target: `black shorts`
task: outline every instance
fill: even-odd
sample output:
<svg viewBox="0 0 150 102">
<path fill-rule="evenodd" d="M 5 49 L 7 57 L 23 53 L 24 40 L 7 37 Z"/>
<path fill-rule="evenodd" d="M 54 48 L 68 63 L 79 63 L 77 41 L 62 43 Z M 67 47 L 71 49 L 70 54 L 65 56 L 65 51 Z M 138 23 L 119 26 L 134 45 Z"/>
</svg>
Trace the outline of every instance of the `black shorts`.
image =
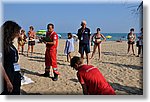
<svg viewBox="0 0 150 102">
<path fill-rule="evenodd" d="M 90 53 L 90 45 L 88 44 L 79 44 L 79 52 L 80 54 L 84 54 L 84 50 L 86 54 L 89 53 Z"/>
<path fill-rule="evenodd" d="M 29 45 L 31 46 L 35 45 L 35 41 L 29 41 L 28 44 Z"/>
<path fill-rule="evenodd" d="M 135 41 L 131 42 L 133 41 L 128 41 L 128 44 L 135 44 Z"/>
</svg>

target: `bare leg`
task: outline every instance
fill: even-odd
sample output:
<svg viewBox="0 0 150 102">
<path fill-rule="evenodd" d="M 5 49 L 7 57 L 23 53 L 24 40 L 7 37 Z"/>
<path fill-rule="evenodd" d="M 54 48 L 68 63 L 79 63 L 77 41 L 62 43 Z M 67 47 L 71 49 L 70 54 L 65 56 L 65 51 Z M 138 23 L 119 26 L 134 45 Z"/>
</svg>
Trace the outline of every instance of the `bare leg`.
<svg viewBox="0 0 150 102">
<path fill-rule="evenodd" d="M 130 49 L 130 44 L 128 44 L 128 50 L 127 55 L 129 53 Z"/>
<path fill-rule="evenodd" d="M 34 46 L 32 44 L 31 49 L 31 56 L 33 54 L 33 50 Z"/>
<path fill-rule="evenodd" d="M 141 46 L 138 46 L 138 53 L 137 57 L 139 57 L 141 52 Z"/>
<path fill-rule="evenodd" d="M 97 47 L 98 46 L 94 44 L 94 46 L 91 58 L 89 59 L 92 59 L 95 53 Z"/>
<path fill-rule="evenodd" d="M 84 52 L 82 55 L 81 53 L 81 59 L 83 63 L 84 56 Z"/>
<path fill-rule="evenodd" d="M 69 63 L 71 60 L 71 52 L 69 52 L 68 56 L 69 54 L 69 60 L 70 58 Z"/>
<path fill-rule="evenodd" d="M 30 45 L 28 45 L 28 46 L 27 57 L 30 49 Z"/>
<path fill-rule="evenodd" d="M 22 53 L 23 55 L 24 48 L 24 44 L 22 47 Z"/>
<path fill-rule="evenodd" d="M 67 53 L 67 62 L 69 62 L 69 55 Z"/>
<path fill-rule="evenodd" d="M 132 44 L 132 49 L 133 55 L 135 55 L 134 50 L 134 44 Z"/>
<path fill-rule="evenodd" d="M 87 60 L 87 66 L 89 63 L 89 54 L 88 53 L 86 54 Z"/>
<path fill-rule="evenodd" d="M 99 44 L 98 47 L 99 57 L 100 62 L 101 60 L 101 44 Z"/>
</svg>

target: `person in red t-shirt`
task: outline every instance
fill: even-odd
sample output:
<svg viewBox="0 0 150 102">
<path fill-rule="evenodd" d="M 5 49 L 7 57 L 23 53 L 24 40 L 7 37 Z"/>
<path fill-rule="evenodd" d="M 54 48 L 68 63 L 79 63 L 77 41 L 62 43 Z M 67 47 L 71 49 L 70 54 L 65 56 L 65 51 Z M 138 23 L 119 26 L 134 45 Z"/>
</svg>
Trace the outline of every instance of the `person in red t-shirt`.
<svg viewBox="0 0 150 102">
<path fill-rule="evenodd" d="M 78 71 L 77 74 L 78 79 L 81 84 L 83 90 L 83 94 L 88 95 L 115 95 L 115 92 L 113 88 L 111 87 L 102 74 L 98 69 L 98 68 L 95 67 L 91 65 L 83 65 L 82 59 L 80 57 L 74 56 L 71 60 L 71 67 L 75 68 Z"/>
<path fill-rule="evenodd" d="M 46 68 L 45 69 L 45 73 L 43 74 L 42 75 L 46 77 L 47 77 L 51 76 L 49 75 L 50 71 L 50 66 L 52 66 L 54 75 L 53 81 L 57 81 L 58 79 L 59 71 L 58 73 L 57 64 L 57 52 L 58 40 L 58 36 L 56 32 L 54 32 L 54 25 L 50 23 L 50 24 L 47 25 L 47 30 L 48 30 L 46 34 L 46 37 L 49 38 L 49 41 L 44 41 L 44 42 L 46 45 L 45 60 L 45 64 Z"/>
</svg>

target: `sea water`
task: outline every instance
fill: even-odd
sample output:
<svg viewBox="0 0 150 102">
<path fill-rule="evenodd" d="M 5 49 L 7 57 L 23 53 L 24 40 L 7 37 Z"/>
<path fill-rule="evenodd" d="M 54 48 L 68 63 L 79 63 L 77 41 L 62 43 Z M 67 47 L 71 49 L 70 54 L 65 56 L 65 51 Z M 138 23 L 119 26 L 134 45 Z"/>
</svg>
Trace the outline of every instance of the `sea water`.
<svg viewBox="0 0 150 102">
<path fill-rule="evenodd" d="M 112 36 L 112 38 L 108 39 L 108 38 L 105 40 L 110 41 L 117 41 L 118 40 L 127 41 L 127 37 L 128 33 L 102 33 L 105 37 L 108 36 Z M 62 39 L 67 39 L 67 33 L 57 33 L 60 34 L 62 37 Z M 138 34 L 139 33 L 136 33 L 136 37 Z M 71 34 L 75 34 L 77 33 L 73 33 Z M 93 32 L 91 36 L 94 34 Z M 136 39 L 137 41 L 137 38 Z"/>
</svg>

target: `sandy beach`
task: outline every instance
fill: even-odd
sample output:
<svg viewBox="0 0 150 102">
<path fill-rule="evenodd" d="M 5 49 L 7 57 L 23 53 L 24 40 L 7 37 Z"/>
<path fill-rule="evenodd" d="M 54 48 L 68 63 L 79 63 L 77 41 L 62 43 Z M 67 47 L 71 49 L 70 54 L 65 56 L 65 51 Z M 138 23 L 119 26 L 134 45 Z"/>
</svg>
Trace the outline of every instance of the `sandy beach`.
<svg viewBox="0 0 150 102">
<path fill-rule="evenodd" d="M 80 84 L 77 79 L 76 75 L 76 71 L 71 68 L 66 60 L 66 56 L 64 54 L 65 40 L 61 39 L 59 39 L 58 55 L 57 57 L 58 61 L 57 61 L 60 74 L 58 81 L 54 81 L 50 78 L 46 78 L 39 75 L 44 73 L 45 63 L 44 65 L 45 57 L 45 44 L 39 43 L 36 44 L 34 48 L 34 53 L 31 57 L 30 53 L 28 57 L 26 56 L 27 52 L 27 45 L 26 43 L 25 48 L 24 55 L 18 55 L 20 56 L 19 63 L 23 72 L 24 72 L 24 75 L 32 79 L 35 82 L 26 85 L 22 85 L 21 88 L 21 94 L 38 95 L 53 95 L 51 94 L 57 95 L 55 94 L 64 95 L 82 95 L 82 89 Z M 102 44 L 102 62 L 98 62 L 98 51 L 96 51 L 94 58 L 90 60 L 90 63 L 95 66 L 99 68 L 99 69 L 106 79 L 114 89 L 117 95 L 139 95 L 143 94 L 143 72 L 142 57 L 137 57 L 132 55 L 128 55 L 126 54 L 127 50 L 127 42 L 119 42 L 107 41 Z M 79 56 L 78 49 L 78 43 L 76 43 L 75 46 L 75 52 L 72 53 L 73 56 Z M 135 51 L 137 55 L 137 49 L 135 45 Z M 93 48 L 92 46 L 90 56 L 91 56 Z M 51 73 L 51 76 L 53 76 L 53 73 Z"/>
</svg>

